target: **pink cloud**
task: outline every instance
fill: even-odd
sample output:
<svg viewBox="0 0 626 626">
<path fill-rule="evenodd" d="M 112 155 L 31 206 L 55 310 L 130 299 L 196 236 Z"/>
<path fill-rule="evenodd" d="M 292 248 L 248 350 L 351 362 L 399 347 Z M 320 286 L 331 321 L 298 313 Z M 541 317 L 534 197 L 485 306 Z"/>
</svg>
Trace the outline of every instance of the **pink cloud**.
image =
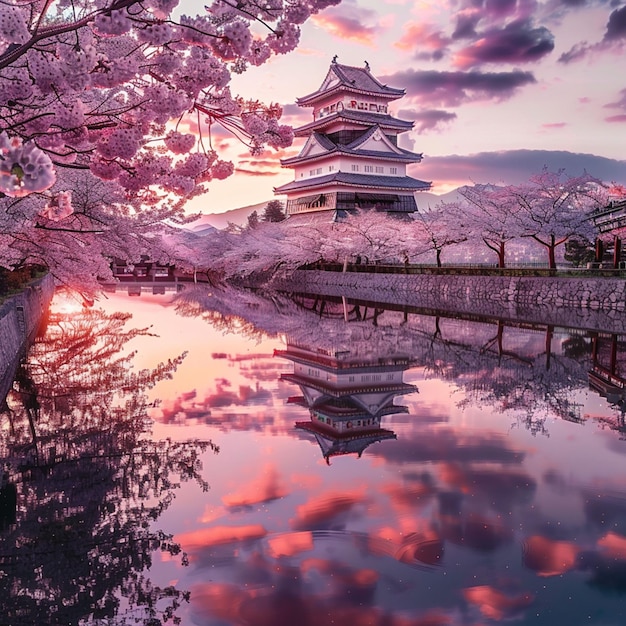
<svg viewBox="0 0 626 626">
<path fill-rule="evenodd" d="M 504 593 L 490 586 L 486 585 L 467 588 L 463 590 L 463 595 L 468 602 L 478 607 L 480 611 L 485 617 L 498 621 L 505 619 L 509 619 L 518 615 L 533 602 L 533 596 L 529 594 L 523 594 L 512 596 Z"/>
<path fill-rule="evenodd" d="M 577 558 L 580 550 L 573 542 L 559 541 L 554 541 L 541 536 L 533 536 L 526 540 L 524 546 L 523 562 L 526 567 L 534 571 L 540 576 L 548 577 L 549 576 L 559 575 L 575 568 Z"/>
<path fill-rule="evenodd" d="M 600 547 L 605 554 L 615 559 L 626 560 L 626 537 L 610 531 L 597 542 Z"/>
<path fill-rule="evenodd" d="M 278 499 L 283 497 L 289 493 L 279 475 L 276 468 L 273 464 L 268 463 L 254 480 L 243 486 L 237 492 L 225 495 L 222 500 L 225 505 L 230 508 L 249 506 Z"/>
<path fill-rule="evenodd" d="M 352 490 L 354 491 L 321 494 L 311 499 L 307 502 L 297 507 L 296 512 L 296 517 L 291 520 L 291 527 L 297 530 L 309 530 L 325 526 L 336 518 L 343 518 L 353 510 L 356 506 L 365 502 L 366 498 L 364 489 Z"/>
<path fill-rule="evenodd" d="M 317 15 L 313 16 L 312 21 L 318 26 L 326 30 L 332 35 L 341 39 L 354 41 L 366 45 L 373 46 L 377 36 L 382 30 L 378 15 L 374 11 L 357 6 L 355 2 L 345 2 L 338 6 L 329 8 Z"/>
<path fill-rule="evenodd" d="M 175 541 L 183 546 L 185 550 L 190 552 L 200 550 L 204 548 L 220 545 L 235 543 L 263 538 L 267 535 L 266 529 L 261 525 L 250 525 L 246 526 L 219 526 L 191 531 L 175 536 Z"/>
<path fill-rule="evenodd" d="M 450 41 L 443 33 L 434 26 L 430 24 L 420 23 L 409 23 L 405 28 L 404 34 L 394 45 L 399 49 L 408 51 L 415 50 L 427 50 L 431 53 L 420 53 L 418 57 L 440 58 L 448 45 Z"/>
<path fill-rule="evenodd" d="M 545 123 L 541 125 L 541 128 L 548 130 L 551 129 L 559 129 L 564 128 L 569 125 L 565 122 L 556 122 L 552 123 Z"/>
<path fill-rule="evenodd" d="M 605 118 L 605 121 L 609 123 L 626 123 L 626 114 L 617 114 L 619 115 L 611 116 Z"/>
<path fill-rule="evenodd" d="M 313 550 L 313 534 L 309 531 L 302 532 L 288 533 L 273 536 L 268 542 L 268 554 L 275 559 L 286 556 L 291 557 L 301 553 Z"/>
</svg>

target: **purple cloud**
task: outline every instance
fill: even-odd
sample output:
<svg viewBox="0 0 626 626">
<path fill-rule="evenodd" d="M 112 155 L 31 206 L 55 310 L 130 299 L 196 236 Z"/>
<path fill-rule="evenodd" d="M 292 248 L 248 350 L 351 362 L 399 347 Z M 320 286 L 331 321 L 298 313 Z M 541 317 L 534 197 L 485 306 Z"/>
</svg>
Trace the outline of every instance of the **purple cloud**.
<svg viewBox="0 0 626 626">
<path fill-rule="evenodd" d="M 494 73 L 450 71 L 423 71 L 408 69 L 381 78 L 383 83 L 403 85 L 406 89 L 407 95 L 422 103 L 427 103 L 433 106 L 453 107 L 469 101 L 500 100 L 511 97 L 516 90 L 523 86 L 537 82 L 532 73 L 517 70 L 509 72 Z"/>
<path fill-rule="evenodd" d="M 416 122 L 416 130 L 421 133 L 431 130 L 439 130 L 442 126 L 451 122 L 457 118 L 457 114 L 443 110 L 433 109 L 431 110 L 418 111 L 408 110 L 402 110 L 397 113 L 402 119 L 408 119 Z"/>
<path fill-rule="evenodd" d="M 462 12 L 456 15 L 456 24 L 455 29 L 452 35 L 452 40 L 467 39 L 471 39 L 477 36 L 476 28 L 481 16 L 474 12 L 470 13 L 464 13 Z"/>
<path fill-rule="evenodd" d="M 620 96 L 618 100 L 604 105 L 605 108 L 612 108 L 623 109 L 626 113 L 626 88 L 619 91 Z"/>
<path fill-rule="evenodd" d="M 433 180 L 434 185 L 452 185 L 457 186 L 476 183 L 493 183 L 518 184 L 528 180 L 529 176 L 538 172 L 545 166 L 554 171 L 563 168 L 572 176 L 581 174 L 585 171 L 605 181 L 614 181 L 621 184 L 626 184 L 626 161 L 607 158 L 590 154 L 576 153 L 564 151 L 530 150 L 510 150 L 512 151 L 484 152 L 467 155 L 452 155 L 436 157 L 427 157 L 418 165 L 414 166 L 413 174 L 424 180 Z"/>
<path fill-rule="evenodd" d="M 592 48 L 585 40 L 576 44 L 568 51 L 560 55 L 558 62 L 566 64 L 577 61 L 583 58 Z"/>
<path fill-rule="evenodd" d="M 610 15 L 606 26 L 606 30 L 602 40 L 594 44 L 588 44 L 586 41 L 575 44 L 570 50 L 562 54 L 558 60 L 564 64 L 580 60 L 590 53 L 597 52 L 603 52 L 613 50 L 619 52 L 623 51 L 623 46 L 626 39 L 626 6 L 614 10 Z"/>
<path fill-rule="evenodd" d="M 517 5 L 517 0 L 486 0 L 485 4 L 485 8 L 486 12 L 492 15 L 498 16 L 502 16 L 509 15 L 515 12 Z"/>
<path fill-rule="evenodd" d="M 494 29 L 481 33 L 479 40 L 455 54 L 455 65 L 462 68 L 468 68 L 483 63 L 520 63 L 537 61 L 554 50 L 554 38 L 551 32 L 545 27 L 533 27 L 529 20 L 517 20 L 500 29 Z"/>
<path fill-rule="evenodd" d="M 604 40 L 612 40 L 626 38 L 626 6 L 624 6 L 615 10 L 610 14 L 609 19 L 604 37 Z"/>
</svg>

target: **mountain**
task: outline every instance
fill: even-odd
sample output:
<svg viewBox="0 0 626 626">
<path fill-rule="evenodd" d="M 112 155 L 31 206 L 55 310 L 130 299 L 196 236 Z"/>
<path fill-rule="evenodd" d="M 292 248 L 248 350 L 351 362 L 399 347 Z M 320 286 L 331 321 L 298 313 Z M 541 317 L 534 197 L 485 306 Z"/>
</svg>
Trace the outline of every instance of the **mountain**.
<svg viewBox="0 0 626 626">
<path fill-rule="evenodd" d="M 187 225 L 187 228 L 197 234 L 205 235 L 213 228 L 218 229 L 224 229 L 231 223 L 240 226 L 245 226 L 247 222 L 247 218 L 253 211 L 257 211 L 260 219 L 267 204 L 271 200 L 267 200 L 259 203 L 230 210 L 222 213 L 208 214 L 204 214 L 197 220 Z M 433 207 L 440 202 L 451 202 L 456 200 L 458 197 L 457 189 L 442 195 L 438 195 L 430 192 L 420 192 L 416 194 L 416 200 L 419 208 L 424 208 Z"/>
<path fill-rule="evenodd" d="M 230 222 L 239 226 L 244 226 L 247 222 L 247 218 L 252 212 L 256 210 L 260 218 L 269 200 L 252 205 L 230 210 L 222 213 L 208 214 L 204 214 L 197 220 L 186 226 L 194 232 L 199 230 L 203 230 L 210 226 L 221 230 L 227 227 Z"/>
</svg>

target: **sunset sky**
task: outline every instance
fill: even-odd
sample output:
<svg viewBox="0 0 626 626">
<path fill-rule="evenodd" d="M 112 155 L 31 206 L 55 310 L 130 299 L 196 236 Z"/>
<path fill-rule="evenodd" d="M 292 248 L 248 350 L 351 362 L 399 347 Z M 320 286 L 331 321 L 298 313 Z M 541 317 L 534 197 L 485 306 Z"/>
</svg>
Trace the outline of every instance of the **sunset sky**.
<svg viewBox="0 0 626 626">
<path fill-rule="evenodd" d="M 342 64 L 362 66 L 367 59 L 373 72 L 383 83 L 406 89 L 406 97 L 394 103 L 393 114 L 416 122 L 413 131 L 404 135 L 400 145 L 424 154 L 424 161 L 409 168 L 411 176 L 433 182 L 433 191 L 439 194 L 471 182 L 519 182 L 546 165 L 551 169 L 565 168 L 573 176 L 585 170 L 604 180 L 626 183 L 626 74 L 623 69 L 626 46 L 626 1 L 612 0 L 347 0 L 324 11 L 305 23 L 299 49 L 233 79 L 233 92 L 267 102 L 276 101 L 284 105 L 284 121 L 296 127 L 311 120 L 311 110 L 297 107 L 294 100 L 319 88 L 334 54 Z M 272 150 L 255 160 L 225 135 L 220 140 L 236 163 L 237 173 L 226 181 L 214 183 L 208 196 L 197 200 L 192 208 L 205 212 L 219 212 L 272 199 L 272 188 L 293 179 L 293 171 L 280 168 L 279 159 L 299 152 L 300 142 L 282 154 Z M 182 0 L 181 9 L 189 14 L 202 10 L 202 2 Z"/>
</svg>

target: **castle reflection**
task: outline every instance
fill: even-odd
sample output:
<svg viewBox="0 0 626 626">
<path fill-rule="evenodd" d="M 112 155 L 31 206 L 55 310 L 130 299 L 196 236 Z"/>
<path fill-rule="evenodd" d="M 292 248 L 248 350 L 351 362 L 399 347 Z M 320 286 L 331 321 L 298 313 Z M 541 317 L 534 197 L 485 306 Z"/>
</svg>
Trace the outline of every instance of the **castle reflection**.
<svg viewBox="0 0 626 626">
<path fill-rule="evenodd" d="M 290 397 L 287 402 L 309 408 L 310 420 L 296 422 L 296 428 L 313 434 L 327 462 L 336 455 L 355 454 L 359 459 L 367 447 L 376 442 L 396 438 L 395 432 L 381 426 L 383 416 L 408 412 L 407 406 L 393 404 L 395 396 L 417 392 L 417 387 L 403 382 L 403 373 L 410 365 L 410 359 L 404 355 L 389 355 L 381 357 L 371 353 L 369 342 L 360 346 L 358 341 L 350 340 L 348 349 L 303 345 L 288 337 L 286 350 L 275 350 L 275 354 L 294 363 L 294 372 L 281 374 L 281 380 L 290 382 L 300 387 L 301 395 Z"/>
</svg>

